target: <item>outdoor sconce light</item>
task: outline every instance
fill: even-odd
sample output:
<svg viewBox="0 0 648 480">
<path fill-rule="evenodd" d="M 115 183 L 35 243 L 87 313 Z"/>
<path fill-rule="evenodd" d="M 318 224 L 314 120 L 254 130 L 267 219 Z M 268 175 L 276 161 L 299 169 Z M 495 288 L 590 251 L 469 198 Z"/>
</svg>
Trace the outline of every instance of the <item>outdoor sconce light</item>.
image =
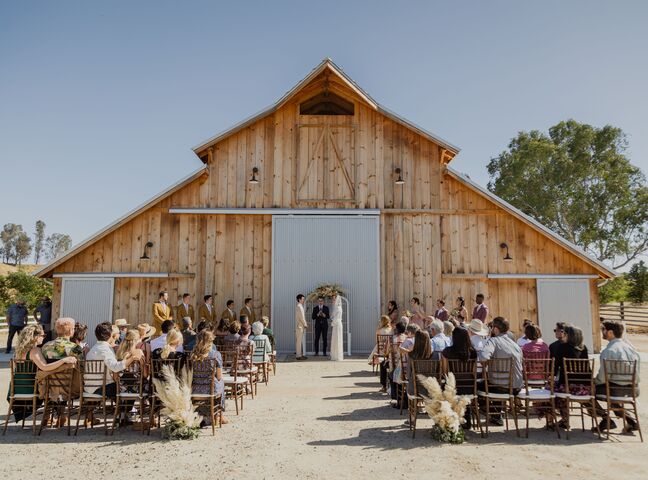
<svg viewBox="0 0 648 480">
<path fill-rule="evenodd" d="M 250 184 L 258 184 L 259 182 L 259 181 L 256 177 L 256 176 L 259 172 L 259 170 L 257 167 L 253 167 L 252 172 L 252 176 L 249 181 Z"/>
<path fill-rule="evenodd" d="M 400 167 L 396 167 L 398 168 L 395 168 L 395 174 L 399 175 L 395 182 L 396 185 L 403 185 L 405 182 L 402 177 L 402 171 Z"/>
<path fill-rule="evenodd" d="M 148 255 L 148 249 L 152 248 L 154 244 L 150 241 L 148 241 L 145 245 L 143 255 L 139 258 L 142 259 L 150 259 L 150 257 Z"/>
<path fill-rule="evenodd" d="M 504 261 L 511 261 L 514 259 L 510 256 L 509 252 L 509 248 L 507 244 L 505 243 L 501 243 L 499 248 L 506 249 L 506 254 L 504 258 Z"/>
</svg>

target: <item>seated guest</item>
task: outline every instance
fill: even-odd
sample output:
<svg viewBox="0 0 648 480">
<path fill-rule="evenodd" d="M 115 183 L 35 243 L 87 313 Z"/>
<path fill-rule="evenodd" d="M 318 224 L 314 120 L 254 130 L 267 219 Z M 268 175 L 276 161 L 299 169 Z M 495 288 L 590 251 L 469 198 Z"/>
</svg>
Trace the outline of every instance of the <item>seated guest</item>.
<svg viewBox="0 0 648 480">
<path fill-rule="evenodd" d="M 135 353 L 136 350 L 142 351 L 137 347 L 140 343 L 140 339 L 139 330 L 128 330 L 124 339 L 119 345 L 116 352 L 116 356 L 117 360 L 124 360 Z"/>
<path fill-rule="evenodd" d="M 432 352 L 430 338 L 428 332 L 424 330 L 418 330 L 415 335 L 414 347 L 408 356 L 408 362 L 407 379 L 408 377 L 407 392 L 408 395 L 414 395 L 414 381 L 412 367 L 412 360 L 432 360 Z M 423 392 L 419 392 L 420 396 Z"/>
<path fill-rule="evenodd" d="M 56 339 L 46 343 L 42 348 L 42 354 L 48 363 L 51 363 L 69 356 L 74 356 L 79 360 L 83 360 L 83 349 L 78 345 L 70 340 L 74 332 L 75 326 L 75 322 L 73 318 L 64 317 L 56 320 L 55 325 L 55 330 L 57 335 Z"/>
<path fill-rule="evenodd" d="M 143 352 L 138 349 L 134 349 L 131 354 L 122 360 L 117 359 L 113 349 L 108 342 L 112 336 L 112 324 L 105 322 L 97 325 L 95 329 L 95 334 L 97 342 L 90 350 L 87 356 L 87 360 L 102 360 L 107 368 L 105 376 L 106 388 L 106 396 L 110 398 L 117 397 L 116 384 L 112 374 L 121 372 L 130 366 L 131 363 L 139 361 L 143 358 Z M 100 380 L 93 378 L 87 378 L 84 384 L 84 388 L 85 392 L 90 393 L 101 394 L 102 385 Z"/>
<path fill-rule="evenodd" d="M 40 324 L 26 326 L 20 333 L 18 339 L 18 344 L 15 349 L 14 360 L 29 360 L 33 362 L 38 369 L 47 372 L 53 371 L 65 364 L 69 364 L 76 365 L 78 359 L 74 356 L 68 356 L 64 357 L 59 360 L 49 363 L 44 358 L 39 347 L 46 335 Z M 34 394 L 34 387 L 27 384 L 27 380 L 35 380 L 36 374 L 26 373 L 17 373 L 15 378 L 21 380 L 20 384 L 16 385 L 14 394 Z M 14 405 L 12 411 L 16 422 L 19 422 L 32 415 L 32 407 L 23 405 Z M 37 408 L 41 402 L 39 398 L 37 401 Z M 7 397 L 7 402 L 9 402 L 9 393 Z"/>
<path fill-rule="evenodd" d="M 74 343 L 80 346 L 82 350 L 84 355 L 86 355 L 90 348 L 86 342 L 87 326 L 76 321 L 74 332 L 70 340 Z"/>
<path fill-rule="evenodd" d="M 563 322 L 557 322 L 554 329 L 554 333 L 556 340 L 552 343 L 549 346 L 550 353 L 550 357 L 554 358 L 557 356 L 560 346 L 563 342 L 565 335 L 565 329 L 567 324 Z M 555 365 L 556 370 L 558 365 Z"/>
<path fill-rule="evenodd" d="M 215 331 L 215 335 L 224 336 L 226 336 L 229 332 L 229 324 L 227 320 L 225 319 L 221 319 L 218 323 L 218 324 Z"/>
<path fill-rule="evenodd" d="M 167 343 L 167 337 L 170 331 L 175 330 L 175 323 L 171 320 L 165 320 L 162 324 L 161 328 L 162 334 L 150 341 L 151 352 L 163 348 Z M 183 351 L 182 346 L 180 351 Z"/>
<path fill-rule="evenodd" d="M 255 349 L 253 359 L 254 362 L 269 362 L 269 355 L 272 354 L 272 347 L 269 339 L 267 335 L 263 334 L 263 322 L 258 321 L 253 323 L 251 328 L 253 334 L 250 338 L 255 344 Z M 256 345 L 256 340 L 265 340 L 265 350 L 261 351 Z"/>
<path fill-rule="evenodd" d="M 477 319 L 472 319 L 467 326 L 467 330 L 470 338 L 471 343 L 476 352 L 478 353 L 482 351 L 486 340 L 490 333 L 488 327 L 485 326 L 481 320 Z"/>
<path fill-rule="evenodd" d="M 265 316 L 262 317 L 262 322 L 264 327 L 263 334 L 268 336 L 270 340 L 273 352 L 275 351 L 275 342 L 274 335 L 272 329 L 269 328 L 269 317 Z"/>
<path fill-rule="evenodd" d="M 142 344 L 145 342 L 149 342 L 154 335 L 155 335 L 156 331 L 155 327 L 151 326 L 147 323 L 142 323 L 137 326 L 138 331 L 140 338 L 140 343 L 137 348 L 142 348 Z"/>
<path fill-rule="evenodd" d="M 430 330 L 432 334 L 431 342 L 431 346 L 433 354 L 433 359 L 437 360 L 441 360 L 441 355 L 444 349 L 449 346 L 450 342 L 447 336 L 444 335 L 444 323 L 437 319 L 434 319 L 430 325 Z"/>
<path fill-rule="evenodd" d="M 192 350 L 195 344 L 196 340 L 196 332 L 192 328 L 192 321 L 190 317 L 184 317 L 182 320 L 182 330 L 181 332 L 183 336 L 183 348 L 186 352 Z"/>
<path fill-rule="evenodd" d="M 639 395 L 640 363 L 639 355 L 629 342 L 623 341 L 624 326 L 620 321 L 604 320 L 601 325 L 602 338 L 608 341 L 607 347 L 600 352 L 600 366 L 595 381 L 596 395 L 606 395 L 605 374 L 603 364 L 604 360 L 631 361 L 636 361 L 636 382 L 635 389 L 637 396 Z M 622 397 L 629 394 L 628 387 L 630 383 L 627 376 L 620 377 L 618 373 L 611 371 L 608 375 L 610 391 L 610 395 Z M 597 413 L 602 420 L 599 425 L 600 430 L 607 430 L 607 413 L 597 401 L 596 407 Z M 626 412 L 625 420 L 628 425 L 624 429 L 625 434 L 639 429 L 637 421 Z M 610 429 L 616 428 L 616 423 L 610 419 Z M 618 417 L 622 417 L 622 412 L 618 410 L 614 412 Z M 622 405 L 612 403 L 611 407 L 617 408 Z"/>
<path fill-rule="evenodd" d="M 119 337 L 115 343 L 117 345 L 119 345 L 124 339 L 128 330 L 129 325 L 130 326 L 127 322 L 127 320 L 122 318 L 123 319 L 119 319 L 115 320 L 114 325 L 115 326 L 119 329 Z"/>
<path fill-rule="evenodd" d="M 456 360 L 465 361 L 477 359 L 477 353 L 472 345 L 469 334 L 467 329 L 463 328 L 455 328 L 452 333 L 452 342 L 451 346 L 445 348 L 442 353 L 442 359 L 446 366 L 443 370 L 448 371 L 453 371 L 447 367 L 447 360 Z M 466 407 L 464 418 L 465 422 L 461 425 L 466 429 L 470 429 L 471 425 L 471 410 L 470 405 Z M 474 390 L 470 387 L 457 387 L 457 395 L 472 395 Z"/>
<path fill-rule="evenodd" d="M 182 343 L 183 341 L 183 336 L 179 331 L 172 329 L 166 334 L 166 344 L 161 348 L 156 349 L 152 351 L 152 358 L 165 360 L 169 359 L 184 358 L 184 352 Z"/>
<path fill-rule="evenodd" d="M 549 358 L 549 346 L 541 339 L 541 331 L 539 327 L 530 323 L 525 326 L 525 337 L 527 341 L 521 348 L 524 356 L 532 354 L 543 354 Z M 520 343 L 518 339 L 518 346 Z"/>
<path fill-rule="evenodd" d="M 393 356 L 391 353 L 395 346 L 401 344 L 405 339 L 406 323 L 402 321 L 398 321 L 394 326 L 391 342 L 387 346 L 385 358 L 380 364 L 380 374 L 381 392 L 386 394 L 387 388 L 387 384 L 388 374 L 391 375 L 396 367 L 396 365 L 391 362 L 399 363 L 399 354 L 397 351 Z M 393 378 L 390 378 L 390 382 L 393 382 Z"/>
<path fill-rule="evenodd" d="M 210 322 L 203 320 L 204 321 L 200 321 L 196 329 L 196 334 L 201 332 L 205 330 L 208 330 L 213 333 L 213 324 Z"/>
<path fill-rule="evenodd" d="M 196 336 L 196 342 L 195 346 L 191 352 L 190 356 L 191 362 L 202 362 L 206 360 L 215 360 L 215 372 L 214 389 L 212 393 L 211 388 L 211 377 L 206 377 L 197 373 L 194 368 L 192 379 L 192 393 L 197 394 L 213 394 L 221 397 L 221 405 L 224 410 L 225 405 L 224 384 L 222 369 L 222 356 L 217 350 L 214 344 L 214 335 L 210 328 L 203 328 Z M 203 406 L 198 408 L 198 412 L 203 416 L 204 420 L 201 426 L 211 425 L 215 419 L 210 418 L 209 412 L 209 408 Z M 224 424 L 229 422 L 223 416 L 222 422 Z"/>
<path fill-rule="evenodd" d="M 251 329 L 251 326 L 249 322 L 249 319 L 247 315 L 240 315 L 239 320 L 239 322 L 241 326 L 241 328 L 238 333 L 241 334 L 241 330 L 244 325 L 248 325 Z"/>
<path fill-rule="evenodd" d="M 564 368 L 564 359 L 589 359 L 587 348 L 583 342 L 583 334 L 580 328 L 569 325 L 564 327 L 564 334 L 555 357 L 555 363 L 557 370 L 557 380 L 555 384 L 555 391 L 559 393 L 569 393 L 573 395 L 591 395 L 590 385 L 578 384 L 570 383 L 570 392 L 566 391 L 565 375 Z M 562 420 L 558 423 L 560 428 L 567 428 L 569 412 L 568 402 L 561 398 L 556 398 L 556 407 L 560 412 Z"/>
<path fill-rule="evenodd" d="M 119 329 L 120 328 L 113 324 L 111 329 L 112 333 L 111 337 L 108 342 L 112 348 L 116 351 L 121 333 Z"/>
<path fill-rule="evenodd" d="M 378 327 L 376 331 L 376 335 L 391 335 L 392 331 L 390 324 L 390 318 L 386 315 L 382 315 L 379 321 Z M 369 365 L 377 364 L 379 361 L 378 357 L 374 356 L 377 351 L 378 345 L 375 345 L 373 349 L 368 358 Z"/>
<path fill-rule="evenodd" d="M 443 323 L 443 334 L 446 339 L 448 346 L 452 344 L 452 333 L 455 327 L 455 325 L 449 320 L 445 320 L 447 321 L 442 321 Z"/>
<path fill-rule="evenodd" d="M 253 341 L 249 339 L 251 332 L 251 327 L 247 322 L 241 325 L 240 335 L 238 343 L 239 349 L 239 363 L 243 369 L 248 369 L 252 367 L 252 355 L 255 349 L 255 345 Z"/>
<path fill-rule="evenodd" d="M 406 336 L 405 340 L 400 344 L 400 350 L 404 353 L 409 354 L 412 350 L 414 346 L 415 340 L 415 336 L 416 332 L 420 330 L 419 324 L 411 323 L 407 325 L 405 334 Z"/>
<path fill-rule="evenodd" d="M 524 334 L 518 339 L 517 340 L 518 345 L 522 348 L 525 344 L 529 342 L 529 340 L 526 334 L 526 328 L 528 325 L 532 325 L 532 322 L 528 319 L 524 319 L 523 324 L 523 330 Z"/>
<path fill-rule="evenodd" d="M 396 399 L 396 403 L 391 405 L 395 408 L 400 408 L 402 404 L 405 408 L 407 406 L 407 402 L 405 398 L 399 398 L 400 389 L 400 385 L 404 383 L 402 377 L 404 377 L 408 371 L 408 356 L 415 346 L 415 337 L 417 332 L 421 330 L 418 324 L 414 323 L 409 323 L 406 328 L 405 337 L 399 348 L 399 351 L 397 355 L 397 362 L 399 362 L 393 372 L 392 393 L 392 399 Z"/>
<path fill-rule="evenodd" d="M 224 341 L 229 342 L 238 342 L 240 338 L 239 332 L 241 329 L 241 325 L 238 321 L 234 321 L 229 325 L 228 330 L 228 334 L 224 337 Z"/>
</svg>

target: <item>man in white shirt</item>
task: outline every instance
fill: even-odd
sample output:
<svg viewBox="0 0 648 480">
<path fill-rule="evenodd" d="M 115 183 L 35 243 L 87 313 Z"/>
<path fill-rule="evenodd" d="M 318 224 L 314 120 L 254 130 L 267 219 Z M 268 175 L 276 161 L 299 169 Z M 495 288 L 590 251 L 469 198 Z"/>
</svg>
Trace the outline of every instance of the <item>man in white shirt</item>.
<svg viewBox="0 0 648 480">
<path fill-rule="evenodd" d="M 156 350 L 165 346 L 167 342 L 167 335 L 169 331 L 175 328 L 175 324 L 173 320 L 167 320 L 162 323 L 161 330 L 162 334 L 151 341 L 150 344 L 151 352 Z M 184 350 L 181 344 L 176 351 L 183 352 Z"/>
<path fill-rule="evenodd" d="M 489 335 L 489 331 L 487 327 L 483 323 L 483 322 L 477 319 L 473 319 L 470 323 L 467 328 L 470 338 L 471 343 L 476 352 L 479 354 L 483 349 L 486 337 Z"/>
<path fill-rule="evenodd" d="M 116 397 L 116 384 L 113 378 L 113 373 L 121 372 L 130 366 L 130 364 L 143 358 L 143 351 L 138 349 L 130 356 L 124 360 L 120 361 L 117 360 L 113 349 L 108 342 L 112 334 L 112 326 L 109 322 L 99 323 L 95 329 L 95 335 L 97 339 L 97 343 L 92 347 L 86 356 L 86 360 L 102 360 L 107 368 L 105 372 L 106 392 L 106 396 L 110 398 Z M 84 384 L 84 389 L 86 393 L 102 394 L 102 381 L 94 377 L 92 378 L 87 378 Z"/>
<path fill-rule="evenodd" d="M 308 358 L 303 355 L 303 349 L 302 351 L 304 331 L 307 327 L 307 323 L 305 319 L 305 309 L 304 311 L 305 296 L 302 294 L 298 294 L 296 298 L 297 302 L 295 313 L 295 319 L 296 323 L 295 327 L 296 341 L 296 360 L 305 360 Z"/>
</svg>

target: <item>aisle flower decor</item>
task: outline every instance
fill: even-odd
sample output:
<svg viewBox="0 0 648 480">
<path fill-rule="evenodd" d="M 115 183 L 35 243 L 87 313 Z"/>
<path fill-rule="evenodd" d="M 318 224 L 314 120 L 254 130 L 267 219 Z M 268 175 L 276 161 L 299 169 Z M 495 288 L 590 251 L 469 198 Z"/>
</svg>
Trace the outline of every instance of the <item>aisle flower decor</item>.
<svg viewBox="0 0 648 480">
<path fill-rule="evenodd" d="M 306 300 L 309 302 L 314 302 L 320 297 L 330 300 L 335 292 L 342 297 L 346 297 L 342 287 L 338 284 L 320 284 L 319 286 L 308 294 Z"/>
<path fill-rule="evenodd" d="M 157 394 L 163 406 L 161 414 L 166 417 L 163 433 L 163 437 L 171 440 L 188 439 L 194 439 L 199 436 L 202 417 L 196 412 L 196 408 L 191 401 L 192 372 L 184 367 L 178 379 L 172 366 L 164 365 L 161 372 L 163 379 L 153 378 Z"/>
<path fill-rule="evenodd" d="M 442 442 L 459 444 L 465 441 L 464 430 L 460 425 L 465 422 L 464 416 L 466 407 L 471 401 L 467 398 L 456 394 L 456 382 L 453 373 L 449 373 L 445 378 L 445 387 L 444 391 L 435 377 L 426 377 L 422 375 L 418 376 L 420 382 L 427 389 L 429 396 L 423 395 L 426 410 L 433 423 L 432 432 L 432 437 L 436 440 Z"/>
</svg>

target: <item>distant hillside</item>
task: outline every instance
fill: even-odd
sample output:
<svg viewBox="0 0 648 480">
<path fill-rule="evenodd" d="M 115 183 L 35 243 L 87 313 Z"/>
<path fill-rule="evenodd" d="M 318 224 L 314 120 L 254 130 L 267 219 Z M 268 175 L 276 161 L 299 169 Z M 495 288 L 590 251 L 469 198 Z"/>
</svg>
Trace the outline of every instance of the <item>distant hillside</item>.
<svg viewBox="0 0 648 480">
<path fill-rule="evenodd" d="M 6 275 L 9 273 L 17 271 L 20 269 L 24 270 L 28 272 L 31 272 L 35 270 L 40 267 L 40 265 L 28 264 L 24 264 L 20 266 L 16 266 L 4 264 L 5 263 L 0 263 L 0 275 Z"/>
</svg>

